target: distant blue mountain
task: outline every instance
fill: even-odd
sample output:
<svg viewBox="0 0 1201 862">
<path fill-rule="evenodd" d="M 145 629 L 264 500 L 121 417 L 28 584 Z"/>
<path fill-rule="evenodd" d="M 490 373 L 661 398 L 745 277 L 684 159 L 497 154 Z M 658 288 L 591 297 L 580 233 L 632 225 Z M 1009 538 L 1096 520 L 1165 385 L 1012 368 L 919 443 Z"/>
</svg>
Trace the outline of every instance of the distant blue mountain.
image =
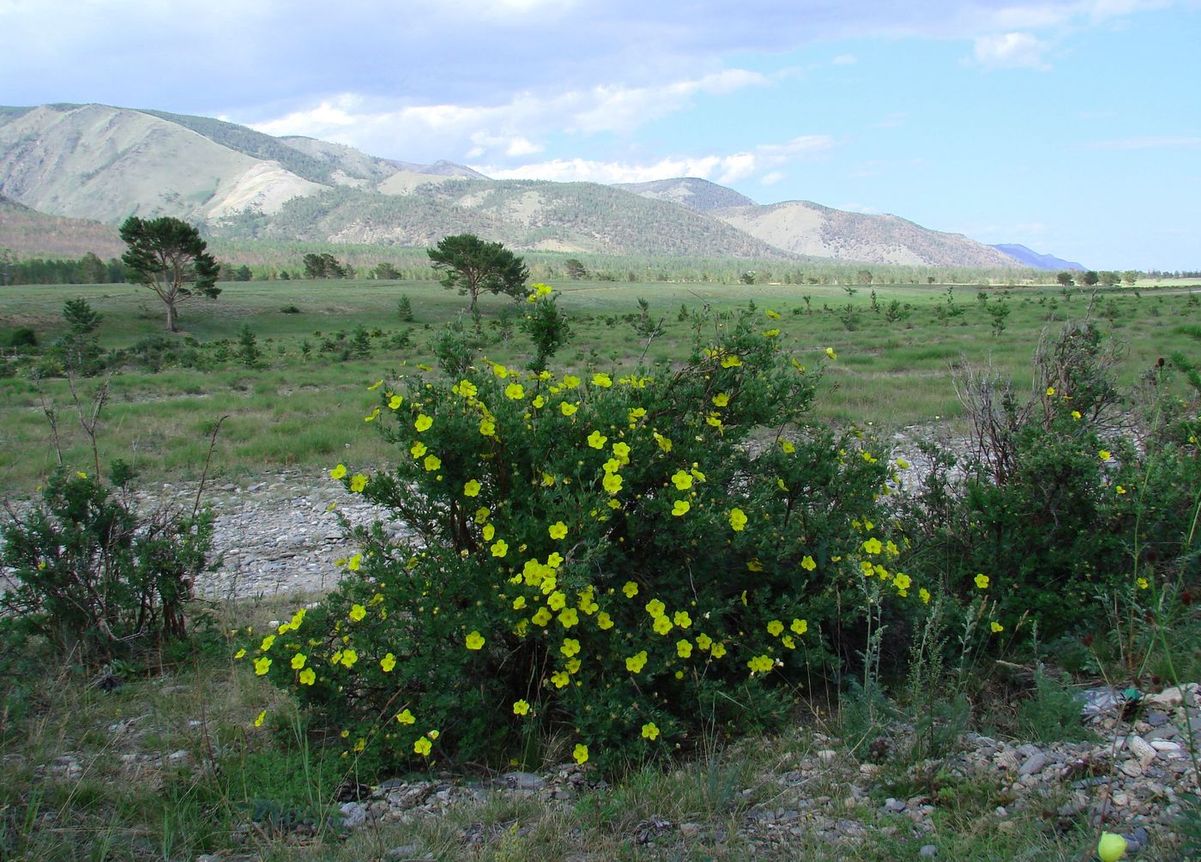
<svg viewBox="0 0 1201 862">
<path fill-rule="evenodd" d="M 1064 260 L 1049 254 L 1040 254 L 1020 244 L 995 244 L 991 247 L 1029 267 L 1045 270 L 1061 270 L 1084 271 L 1086 267 L 1076 262 Z"/>
</svg>

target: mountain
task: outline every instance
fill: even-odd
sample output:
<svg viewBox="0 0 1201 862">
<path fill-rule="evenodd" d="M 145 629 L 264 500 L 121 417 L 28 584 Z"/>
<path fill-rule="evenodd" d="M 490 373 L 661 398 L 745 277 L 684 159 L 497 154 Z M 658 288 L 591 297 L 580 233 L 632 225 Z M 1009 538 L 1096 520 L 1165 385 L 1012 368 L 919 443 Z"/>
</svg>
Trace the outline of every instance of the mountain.
<svg viewBox="0 0 1201 862">
<path fill-rule="evenodd" d="M 102 258 L 120 257 L 126 248 L 115 227 L 94 221 L 47 215 L 0 196 L 0 248 L 12 251 L 20 258 L 77 258 L 91 250 Z"/>
<path fill-rule="evenodd" d="M 894 215 L 870 215 L 843 211 L 804 201 L 790 201 L 771 205 L 714 210 L 712 214 L 734 227 L 775 247 L 794 254 L 837 260 L 899 265 L 999 267 L 1014 268 L 1017 264 L 1013 259 L 990 247 L 961 235 L 930 230 Z"/>
<path fill-rule="evenodd" d="M 687 177 L 636 183 L 626 183 L 614 184 L 614 187 L 621 188 L 647 198 L 667 201 L 681 205 L 698 212 L 710 212 L 717 209 L 734 207 L 755 206 L 755 202 L 749 198 L 734 190 L 700 178 Z"/>
<path fill-rule="evenodd" d="M 786 259 L 800 255 L 870 263 L 1017 267 L 1014 258 L 962 236 L 931 231 L 897 217 L 847 213 L 803 201 L 760 206 L 732 189 L 694 177 L 621 185 L 490 179 L 467 167 L 444 161 L 424 165 L 376 157 L 344 145 L 298 136 L 275 137 L 219 119 L 98 105 L 51 104 L 28 108 L 0 108 L 0 194 L 38 213 L 116 225 L 130 215 L 172 215 L 200 224 L 208 236 L 231 239 L 428 246 L 447 234 L 470 232 L 516 249 L 582 253 Z"/>
<path fill-rule="evenodd" d="M 1076 262 L 1064 260 L 1049 254 L 1040 254 L 1023 245 L 1017 244 L 997 244 L 992 247 L 1023 265 L 1029 267 L 1042 270 L 1069 271 L 1084 271 L 1086 267 Z"/>
</svg>

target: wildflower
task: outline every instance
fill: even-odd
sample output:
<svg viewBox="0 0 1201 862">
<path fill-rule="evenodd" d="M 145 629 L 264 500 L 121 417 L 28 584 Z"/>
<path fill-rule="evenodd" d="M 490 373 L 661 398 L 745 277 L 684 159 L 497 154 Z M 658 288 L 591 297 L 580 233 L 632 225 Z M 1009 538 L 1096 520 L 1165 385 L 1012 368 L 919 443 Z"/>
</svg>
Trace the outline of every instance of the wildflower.
<svg viewBox="0 0 1201 862">
<path fill-rule="evenodd" d="M 433 418 L 423 413 L 419 413 L 414 424 L 415 430 L 420 433 L 425 431 L 432 427 L 433 422 Z"/>
<path fill-rule="evenodd" d="M 389 674 L 394 668 L 396 664 L 396 657 L 389 651 L 379 662 L 382 671 Z"/>
<path fill-rule="evenodd" d="M 548 533 L 551 539 L 560 540 L 566 537 L 568 529 L 564 522 L 560 520 L 548 527 Z"/>
<path fill-rule="evenodd" d="M 1103 449 L 1098 451 L 1098 455 L 1099 459 L 1103 462 L 1107 462 L 1111 460 L 1112 456 L 1111 451 Z"/>
<path fill-rule="evenodd" d="M 300 672 L 298 679 L 300 684 L 311 686 L 315 683 L 316 675 L 312 668 L 306 668 Z"/>
<path fill-rule="evenodd" d="M 621 476 L 615 473 L 608 473 L 602 481 L 602 485 L 605 491 L 612 495 L 616 495 L 621 489 L 623 484 L 623 480 Z"/>
<path fill-rule="evenodd" d="M 423 736 L 415 741 L 413 747 L 414 752 L 419 755 L 425 757 L 429 755 L 432 749 L 432 745 L 430 741 L 427 737 Z"/>
<path fill-rule="evenodd" d="M 974 578 L 974 582 L 977 587 L 982 590 L 988 588 L 990 583 L 990 578 L 982 573 L 978 573 Z"/>
<path fill-rule="evenodd" d="M 724 392 L 716 395 L 712 398 L 712 403 L 717 407 L 723 408 L 729 405 L 729 394 Z"/>
<path fill-rule="evenodd" d="M 691 507 L 689 502 L 685 500 L 678 500 L 673 503 L 672 515 L 678 517 L 685 515 L 689 511 Z"/>
<path fill-rule="evenodd" d="M 303 668 L 306 662 L 306 656 L 302 653 L 296 653 L 292 658 L 290 663 L 292 669 L 299 670 Z"/>
<path fill-rule="evenodd" d="M 367 387 L 367 391 L 374 391 L 378 389 L 384 383 L 383 379 L 378 379 L 377 381 Z"/>
<path fill-rule="evenodd" d="M 677 611 L 673 616 L 673 623 L 678 627 L 686 629 L 690 627 L 693 621 L 687 611 Z"/>
<path fill-rule="evenodd" d="M 613 445 L 612 450 L 620 465 L 624 466 L 630 462 L 629 454 L 631 450 L 629 445 L 624 442 L 618 442 Z"/>
<path fill-rule="evenodd" d="M 652 599 L 645 605 L 645 609 L 650 616 L 655 619 L 663 616 L 665 609 L 664 603 L 658 599 Z M 637 592 L 636 585 L 635 586 L 634 594 Z M 633 593 L 626 593 L 632 597 Z M 634 582 L 627 582 L 628 585 Z"/>
<path fill-rule="evenodd" d="M 515 715 L 524 716 L 528 714 L 530 709 L 530 705 L 525 699 L 519 699 L 513 703 L 512 710 Z"/>
<path fill-rule="evenodd" d="M 660 734 L 660 730 L 654 722 L 649 722 L 641 726 L 641 736 L 648 740 L 654 741 Z"/>
<path fill-rule="evenodd" d="M 711 645 L 710 652 L 713 658 L 717 659 L 723 657 L 727 651 L 723 642 L 716 642 Z"/>
<path fill-rule="evenodd" d="M 665 436 L 657 432 L 653 432 L 653 437 L 659 447 L 664 453 L 668 453 L 672 451 L 673 445 L 671 440 Z"/>
<path fill-rule="evenodd" d="M 1048 397 L 1052 397 L 1056 394 L 1056 390 L 1054 386 L 1047 386 L 1044 394 Z"/>
<path fill-rule="evenodd" d="M 931 593 L 924 587 L 919 589 L 919 597 L 923 604 L 928 604 L 931 599 Z"/>
<path fill-rule="evenodd" d="M 558 671 L 550 676 L 550 681 L 557 689 L 561 689 L 567 686 L 570 681 L 570 675 L 565 671 Z"/>
<path fill-rule="evenodd" d="M 571 389 L 579 388 L 580 380 L 576 375 L 567 374 L 562 379 L 562 384 L 564 388 Z"/>
<path fill-rule="evenodd" d="M 647 662 L 648 654 L 646 650 L 643 650 L 638 653 L 625 659 L 625 665 L 628 672 L 637 674 L 641 672 Z"/>
<path fill-rule="evenodd" d="M 813 572 L 817 566 L 815 561 L 811 555 L 805 555 L 801 562 L 801 567 L 807 571 Z"/>
<path fill-rule="evenodd" d="M 365 475 L 360 473 L 352 476 L 350 484 L 350 490 L 354 493 L 361 493 L 364 489 L 368 481 L 368 477 Z"/>
<path fill-rule="evenodd" d="M 364 417 L 364 422 L 371 422 L 377 420 L 381 412 L 381 408 L 378 406 L 376 406 L 371 413 Z"/>
<path fill-rule="evenodd" d="M 262 676 L 267 673 L 272 663 L 272 659 L 265 656 L 255 659 L 254 664 L 256 675 Z"/>
<path fill-rule="evenodd" d="M 512 382 L 505 388 L 504 393 L 505 397 L 511 400 L 521 400 L 525 397 L 524 388 L 520 383 Z"/>
<path fill-rule="evenodd" d="M 825 349 L 825 353 L 829 359 L 834 360 L 838 357 L 833 347 L 828 347 Z"/>
<path fill-rule="evenodd" d="M 721 362 L 721 368 L 730 368 L 739 367 L 743 364 L 741 359 L 739 356 L 731 354 L 724 357 Z"/>
<path fill-rule="evenodd" d="M 556 590 L 549 595 L 547 602 L 547 606 L 553 611 L 560 611 L 566 606 L 566 595 L 561 591 Z"/>
<path fill-rule="evenodd" d="M 1119 495 L 1124 495 L 1128 492 L 1125 487 L 1119 484 L 1115 489 L 1115 493 Z"/>
<path fill-rule="evenodd" d="M 362 553 L 356 553 L 347 560 L 347 568 L 351 571 L 358 571 L 361 567 L 362 557 Z"/>
<path fill-rule="evenodd" d="M 691 474 L 683 470 L 679 470 L 671 476 L 671 480 L 677 489 L 682 491 L 690 489 L 693 484 L 693 478 Z"/>
<path fill-rule="evenodd" d="M 466 636 L 465 643 L 467 650 L 479 651 L 485 643 L 485 639 L 478 630 L 474 630 Z"/>
<path fill-rule="evenodd" d="M 576 745 L 573 750 L 573 757 L 578 765 L 583 765 L 589 758 L 589 753 L 587 745 L 581 743 Z"/>
<path fill-rule="evenodd" d="M 692 655 L 693 645 L 689 640 L 685 639 L 681 639 L 676 643 L 677 655 L 682 658 L 688 658 Z"/>
<path fill-rule="evenodd" d="M 397 722 L 403 725 L 413 725 L 416 719 L 408 707 L 396 715 L 395 718 Z"/>
<path fill-rule="evenodd" d="M 246 656 L 247 652 L 245 648 L 241 648 L 234 654 L 233 658 L 236 660 L 240 660 Z"/>
<path fill-rule="evenodd" d="M 653 624 L 653 630 L 660 635 L 667 635 L 673 628 L 673 622 L 665 615 L 655 617 Z"/>
<path fill-rule="evenodd" d="M 630 579 L 623 585 L 622 590 L 624 594 L 627 598 L 632 598 L 636 596 L 639 590 L 638 584 Z"/>
<path fill-rule="evenodd" d="M 558 622 L 566 629 L 578 624 L 579 619 L 578 614 L 575 608 L 564 608 L 557 617 Z"/>
<path fill-rule="evenodd" d="M 580 651 L 580 645 L 578 640 L 570 638 L 565 638 L 560 648 L 560 652 L 567 658 L 577 655 Z"/>
<path fill-rule="evenodd" d="M 763 331 L 763 336 L 766 338 L 774 338 L 779 336 L 781 331 L 777 328 L 771 328 Z"/>
<path fill-rule="evenodd" d="M 774 637 L 778 637 L 784 630 L 784 624 L 779 620 L 772 620 L 767 624 L 766 628 L 769 634 Z"/>
<path fill-rule="evenodd" d="M 611 616 L 606 612 L 602 611 L 597 616 L 597 628 L 603 631 L 610 629 L 614 626 Z"/>
<path fill-rule="evenodd" d="M 493 421 L 489 419 L 485 419 L 480 422 L 479 428 L 479 432 L 482 436 L 491 437 L 495 435 L 495 425 Z"/>
<path fill-rule="evenodd" d="M 478 388 L 470 381 L 465 379 L 458 382 L 452 389 L 453 393 L 465 398 L 473 397 L 478 394 Z"/>
<path fill-rule="evenodd" d="M 265 720 L 266 716 L 266 710 L 262 710 L 256 717 L 253 723 L 256 728 L 261 727 Z"/>
<path fill-rule="evenodd" d="M 477 524 L 481 524 L 485 523 L 490 515 L 490 510 L 486 507 L 479 507 L 473 514 L 473 519 Z"/>
<path fill-rule="evenodd" d="M 436 455 L 430 454 L 424 458 L 423 465 L 427 472 L 432 472 L 438 470 L 441 466 L 441 461 Z"/>
<path fill-rule="evenodd" d="M 874 555 L 880 554 L 883 549 L 882 543 L 877 538 L 873 537 L 865 541 L 862 545 L 864 551 L 869 554 Z"/>
<path fill-rule="evenodd" d="M 774 662 L 771 657 L 764 655 L 760 655 L 754 657 L 748 661 L 747 665 L 752 673 L 765 673 L 771 670 L 774 666 Z"/>
<path fill-rule="evenodd" d="M 414 459 L 420 458 L 428 452 L 428 448 L 424 442 L 420 441 L 415 441 L 410 448 L 410 453 Z"/>
<path fill-rule="evenodd" d="M 1148 589 L 1150 585 L 1149 580 L 1145 577 L 1137 577 L 1136 583 L 1139 589 L 1143 590 Z"/>
<path fill-rule="evenodd" d="M 531 621 L 536 625 L 541 627 L 545 627 L 553 617 L 551 611 L 545 607 L 540 607 L 536 613 L 531 617 Z"/>
<path fill-rule="evenodd" d="M 270 650 L 276 638 L 276 635 L 267 635 L 261 642 L 259 649 L 263 652 Z"/>
<path fill-rule="evenodd" d="M 464 484 L 463 493 L 465 497 L 477 497 L 481 490 L 482 486 L 477 480 L 471 479 Z"/>
<path fill-rule="evenodd" d="M 350 669 L 357 661 L 357 652 L 353 649 L 348 649 L 342 651 L 340 662 L 345 668 Z"/>
<path fill-rule="evenodd" d="M 355 603 L 357 604 L 353 604 L 348 616 L 351 621 L 356 622 L 360 621 L 366 617 L 366 609 L 363 605 Z"/>
<path fill-rule="evenodd" d="M 597 430 L 593 430 L 587 439 L 587 443 L 591 448 L 599 450 L 603 448 L 608 438 Z"/>
<path fill-rule="evenodd" d="M 508 548 L 507 541 L 500 539 L 490 546 L 490 551 L 493 557 L 502 558 L 506 556 Z"/>
<path fill-rule="evenodd" d="M 1070 416 L 1075 421 L 1080 421 L 1082 418 L 1082 413 L 1077 410 L 1072 410 Z"/>
<path fill-rule="evenodd" d="M 398 394 L 394 394 L 389 397 L 388 408 L 394 411 L 400 408 L 403 402 L 403 397 Z"/>
<path fill-rule="evenodd" d="M 481 534 L 484 541 L 491 541 L 495 534 L 495 526 L 489 523 L 484 525 Z"/>
<path fill-rule="evenodd" d="M 739 532 L 744 530 L 748 520 L 744 511 L 736 507 L 729 512 L 729 521 L 732 531 Z"/>
<path fill-rule="evenodd" d="M 330 470 L 330 477 L 335 480 L 340 480 L 346 475 L 347 469 L 344 464 L 339 463 L 336 467 Z"/>
<path fill-rule="evenodd" d="M 1004 630 L 1004 626 L 996 621 L 991 621 L 990 628 L 993 633 L 999 633 Z"/>
</svg>

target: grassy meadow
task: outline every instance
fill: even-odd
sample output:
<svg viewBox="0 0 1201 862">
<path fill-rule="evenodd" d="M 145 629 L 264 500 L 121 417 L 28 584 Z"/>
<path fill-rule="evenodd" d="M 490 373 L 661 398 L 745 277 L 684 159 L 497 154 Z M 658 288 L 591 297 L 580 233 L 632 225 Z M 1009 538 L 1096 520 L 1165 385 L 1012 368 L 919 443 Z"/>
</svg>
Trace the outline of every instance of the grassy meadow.
<svg viewBox="0 0 1201 862">
<path fill-rule="evenodd" d="M 101 458 L 121 457 L 151 475 L 195 477 L 204 459 L 215 422 L 227 414 L 212 459 L 216 476 L 229 476 L 290 466 L 314 469 L 338 461 L 375 465 L 390 457 L 378 439 L 360 424 L 373 399 L 366 386 L 419 363 L 433 363 L 433 341 L 448 323 L 458 319 L 471 329 L 464 298 L 430 281 L 346 281 L 230 282 L 216 301 L 197 298 L 180 306 L 181 334 L 164 333 L 164 308 L 153 293 L 133 285 L 14 286 L 0 296 L 0 336 L 19 327 L 32 328 L 44 349 L 67 330 L 60 312 L 65 300 L 83 297 L 104 317 L 97 333 L 102 348 L 127 350 L 129 358 L 111 375 L 101 437 Z M 707 306 L 719 311 L 752 303 L 779 312 L 783 344 L 804 362 L 831 346 L 839 353 L 816 405 L 818 415 L 836 423 L 864 422 L 887 428 L 955 423 L 961 412 L 951 380 L 954 367 L 983 364 L 1020 381 L 1029 373 L 1030 359 L 1043 333 L 1090 313 L 1125 347 L 1122 382 L 1131 383 L 1161 356 L 1201 351 L 1201 285 L 1066 292 L 1057 287 L 717 285 L 568 281 L 558 284 L 573 336 L 552 362 L 563 369 L 612 369 L 633 366 L 643 355 L 649 365 L 668 365 L 685 357 L 694 334 L 687 314 Z M 31 489 L 55 462 L 42 403 L 54 404 L 68 461 L 83 463 L 89 450 L 70 409 L 71 393 L 63 377 L 37 375 L 29 366 L 0 381 L 0 483 L 11 489 Z M 529 358 L 528 341 L 516 326 L 523 307 L 503 297 L 481 297 L 483 354 L 513 364 Z M 191 352 L 194 366 L 152 369 L 163 339 Z M 249 368 L 238 357 L 241 328 L 252 330 L 262 359 Z M 651 323 L 662 322 L 660 334 L 649 340 L 637 330 L 638 299 L 646 299 Z M 401 321 L 397 308 L 401 296 L 409 297 L 414 320 Z M 367 331 L 366 351 L 350 348 L 358 328 Z M 81 382 L 78 391 L 84 401 L 103 376 Z"/>
</svg>

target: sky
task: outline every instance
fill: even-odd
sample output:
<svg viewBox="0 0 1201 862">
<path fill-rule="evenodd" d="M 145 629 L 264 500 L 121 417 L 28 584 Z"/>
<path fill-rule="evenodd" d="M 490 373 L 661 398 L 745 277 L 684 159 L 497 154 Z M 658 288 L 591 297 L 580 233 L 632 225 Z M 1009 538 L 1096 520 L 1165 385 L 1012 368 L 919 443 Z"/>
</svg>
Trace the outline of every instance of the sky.
<svg viewBox="0 0 1201 862">
<path fill-rule="evenodd" d="M 492 177 L 623 183 L 692 175 L 728 185 L 762 204 L 797 199 L 868 213 L 888 213 L 990 243 L 1015 242 L 1099 269 L 1201 270 L 1201 0 L 1028 0 L 1021 2 L 806 0 L 455 0 L 339 0 L 0 0 L 0 105 L 88 102 L 220 117 L 273 134 L 300 134 L 348 144 L 376 156 L 423 163 L 443 159 L 471 166 Z"/>
</svg>

